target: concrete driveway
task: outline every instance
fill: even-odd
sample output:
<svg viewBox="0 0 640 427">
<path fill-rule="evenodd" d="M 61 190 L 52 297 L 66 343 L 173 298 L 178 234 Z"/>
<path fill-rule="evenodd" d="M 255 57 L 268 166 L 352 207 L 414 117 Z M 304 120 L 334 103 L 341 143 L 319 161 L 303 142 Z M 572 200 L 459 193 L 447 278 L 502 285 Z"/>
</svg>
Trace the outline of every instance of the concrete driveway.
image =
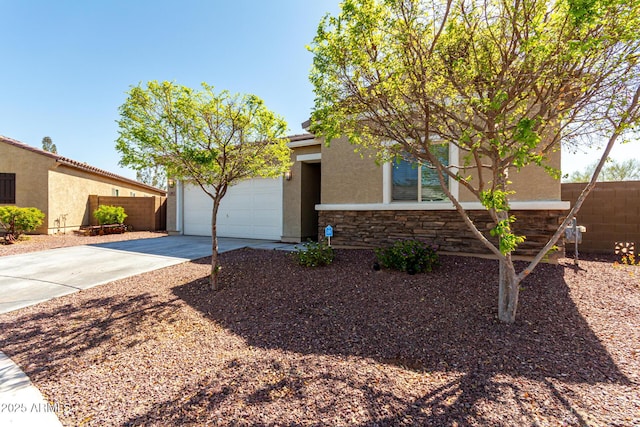
<svg viewBox="0 0 640 427">
<path fill-rule="evenodd" d="M 169 236 L 165 237 L 61 248 L 12 256 L 0 257 L 0 313 L 4 313 L 88 288 L 135 275 L 211 255 L 211 238 L 195 236 Z M 268 249 L 286 249 L 292 245 L 260 240 L 220 238 L 218 251 L 223 252 L 244 247 Z"/>
</svg>

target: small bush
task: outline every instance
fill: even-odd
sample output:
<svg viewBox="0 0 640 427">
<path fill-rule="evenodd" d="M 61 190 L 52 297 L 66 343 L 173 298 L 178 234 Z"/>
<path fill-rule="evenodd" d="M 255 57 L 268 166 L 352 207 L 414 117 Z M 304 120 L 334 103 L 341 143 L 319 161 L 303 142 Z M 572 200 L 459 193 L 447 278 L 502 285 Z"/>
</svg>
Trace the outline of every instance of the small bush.
<svg viewBox="0 0 640 427">
<path fill-rule="evenodd" d="M 434 248 L 422 242 L 415 240 L 407 240 L 405 241 L 398 241 L 388 248 L 380 248 L 375 250 L 376 256 L 378 261 L 382 267 L 406 272 L 412 274 L 426 272 L 430 272 L 439 265 L 438 254 Z"/>
<path fill-rule="evenodd" d="M 297 248 L 295 252 L 293 252 L 293 256 L 300 265 L 308 267 L 314 267 L 332 264 L 335 257 L 334 249 L 325 242 L 314 242 L 310 241 Z"/>
<path fill-rule="evenodd" d="M 127 216 L 128 216 L 125 212 L 123 207 L 116 206 L 100 205 L 93 213 L 94 217 L 98 220 L 99 225 L 118 224 L 122 224 Z"/>
<path fill-rule="evenodd" d="M 4 238 L 6 242 L 12 242 L 20 238 L 24 233 L 33 231 L 42 225 L 45 215 L 43 212 L 36 208 L 30 207 L 22 208 L 14 206 L 2 206 L 0 209 L 0 224 L 5 234 Z"/>
</svg>

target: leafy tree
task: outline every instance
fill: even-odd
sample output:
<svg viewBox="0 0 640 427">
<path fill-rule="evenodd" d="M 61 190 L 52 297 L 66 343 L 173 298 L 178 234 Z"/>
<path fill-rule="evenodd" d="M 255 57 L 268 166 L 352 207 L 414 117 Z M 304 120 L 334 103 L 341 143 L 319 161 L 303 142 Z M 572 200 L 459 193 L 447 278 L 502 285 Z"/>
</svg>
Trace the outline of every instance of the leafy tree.
<svg viewBox="0 0 640 427">
<path fill-rule="evenodd" d="M 262 100 L 253 95 L 232 95 L 225 91 L 216 94 L 210 85 L 203 83 L 201 92 L 169 82 L 152 81 L 143 86 L 132 87 L 124 104 L 120 107 L 119 132 L 116 148 L 121 154 L 121 164 L 142 170 L 146 168 L 162 167 L 170 177 L 195 183 L 213 200 L 212 217 L 212 265 L 210 284 L 213 290 L 218 290 L 218 274 L 220 267 L 218 263 L 217 214 L 219 206 L 229 187 L 245 179 L 255 177 L 274 177 L 280 175 L 288 168 L 289 150 L 283 137 L 287 127 L 283 119 L 266 108 Z"/>
<path fill-rule="evenodd" d="M 636 159 L 629 159 L 619 162 L 615 160 L 609 160 L 602 170 L 597 180 L 600 181 L 615 181 L 636 180 L 640 180 L 640 162 Z M 586 167 L 583 171 L 574 171 L 569 177 L 568 182 L 588 182 L 593 175 L 593 173 L 598 165 L 598 161 Z"/>
<path fill-rule="evenodd" d="M 314 56 L 310 78 L 316 94 L 311 130 L 328 142 L 335 138 L 346 135 L 351 143 L 372 148 L 384 162 L 402 155 L 435 168 L 441 187 L 474 235 L 499 259 L 499 289 L 498 316 L 503 322 L 515 322 L 519 285 L 560 238 L 570 218 L 575 214 L 594 184 L 589 184 L 564 222 L 530 264 L 518 274 L 511 255 L 525 238 L 512 232 L 513 217 L 510 213 L 511 190 L 509 175 L 530 164 L 544 167 L 559 180 L 560 172 L 550 167 L 549 156 L 560 144 L 579 145 L 586 136 L 604 136 L 608 142 L 602 159 L 607 158 L 613 144 L 639 119 L 638 100 L 640 93 L 639 41 L 640 3 L 635 0 L 442 0 L 344 0 L 339 16 L 325 16 L 309 49 Z M 476 226 L 446 184 L 451 177 L 480 201 L 492 218 L 493 227 L 490 233 Z M 440 161 L 434 147 L 444 141 L 456 145 L 463 154 L 461 162 L 447 165 Z M 497 245 L 491 242 L 489 234 L 499 240 Z M 594 175 L 600 174 L 601 162 Z"/>
<path fill-rule="evenodd" d="M 52 142 L 52 140 L 49 136 L 45 136 L 42 140 L 42 149 L 49 152 L 56 154 L 57 154 L 57 149 L 56 145 Z"/>
<path fill-rule="evenodd" d="M 136 179 L 141 182 L 154 187 L 166 190 L 167 178 L 164 168 L 159 165 L 154 166 L 136 170 Z"/>
</svg>

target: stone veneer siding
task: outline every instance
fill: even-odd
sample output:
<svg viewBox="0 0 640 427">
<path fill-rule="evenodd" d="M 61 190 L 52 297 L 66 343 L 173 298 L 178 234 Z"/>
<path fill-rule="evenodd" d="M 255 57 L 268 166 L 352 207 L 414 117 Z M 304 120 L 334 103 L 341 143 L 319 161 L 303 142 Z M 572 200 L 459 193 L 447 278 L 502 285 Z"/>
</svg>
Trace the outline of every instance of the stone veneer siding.
<svg viewBox="0 0 640 427">
<path fill-rule="evenodd" d="M 328 210 L 319 212 L 319 238 L 324 238 L 324 227 L 329 224 L 334 228 L 334 235 L 331 240 L 332 245 L 359 248 L 374 248 L 388 245 L 398 240 L 417 239 L 437 245 L 440 251 L 485 254 L 491 253 L 471 232 L 456 211 L 437 210 L 431 211 L 417 210 L 335 211 Z M 516 255 L 533 256 L 544 246 L 566 215 L 566 211 L 556 210 L 523 210 L 511 212 L 517 219 L 514 225 L 515 233 L 527 235 L 525 242 L 519 246 Z M 488 234 L 492 226 L 488 212 L 476 210 L 469 212 L 471 218 L 481 231 L 493 241 L 497 241 Z M 557 244 L 561 250 L 555 255 L 564 254 L 562 238 Z"/>
</svg>

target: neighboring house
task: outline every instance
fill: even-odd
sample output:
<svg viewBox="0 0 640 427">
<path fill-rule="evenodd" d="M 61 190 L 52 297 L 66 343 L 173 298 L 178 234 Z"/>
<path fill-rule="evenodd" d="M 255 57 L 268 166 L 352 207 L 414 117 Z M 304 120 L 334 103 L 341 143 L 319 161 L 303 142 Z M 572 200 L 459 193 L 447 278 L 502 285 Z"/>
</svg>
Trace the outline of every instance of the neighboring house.
<svg viewBox="0 0 640 427">
<path fill-rule="evenodd" d="M 221 203 L 218 219 L 218 236 L 272 239 L 293 242 L 322 238 L 325 225 L 332 225 L 334 232 L 331 244 L 352 247 L 376 247 L 401 239 L 418 238 L 438 245 L 442 250 L 452 252 L 486 253 L 487 249 L 472 235 L 451 203 L 445 199 L 432 171 L 426 168 L 421 170 L 407 163 L 377 165 L 365 150 L 355 154 L 354 147 L 344 139 L 334 140 L 329 147 L 311 134 L 290 136 L 292 167 L 286 178 L 248 180 L 231 188 Z M 529 166 L 510 176 L 515 192 L 511 206 L 516 217 L 515 230 L 527 236 L 526 242 L 521 245 L 520 254 L 527 255 L 540 248 L 560 223 L 569 208 L 569 203 L 561 201 L 561 184 L 538 166 Z M 185 234 L 210 235 L 211 200 L 197 186 L 178 184 L 168 192 L 167 228 L 175 232 Z M 450 189 L 470 212 L 473 220 L 483 228 L 489 227 L 490 219 L 487 212 L 473 196 L 450 179 Z M 457 164 L 458 151 L 452 146 L 444 146 L 441 155 Z M 553 154 L 552 164 L 560 169 L 560 151 Z"/>
<path fill-rule="evenodd" d="M 89 225 L 92 217 L 89 206 L 89 195 L 131 197 L 166 196 L 164 191 L 144 184 L 59 155 L 41 150 L 4 136 L 0 136 L 0 205 L 14 205 L 22 207 L 36 207 L 46 214 L 45 222 L 36 232 L 48 234 L 79 229 L 82 225 Z"/>
</svg>

